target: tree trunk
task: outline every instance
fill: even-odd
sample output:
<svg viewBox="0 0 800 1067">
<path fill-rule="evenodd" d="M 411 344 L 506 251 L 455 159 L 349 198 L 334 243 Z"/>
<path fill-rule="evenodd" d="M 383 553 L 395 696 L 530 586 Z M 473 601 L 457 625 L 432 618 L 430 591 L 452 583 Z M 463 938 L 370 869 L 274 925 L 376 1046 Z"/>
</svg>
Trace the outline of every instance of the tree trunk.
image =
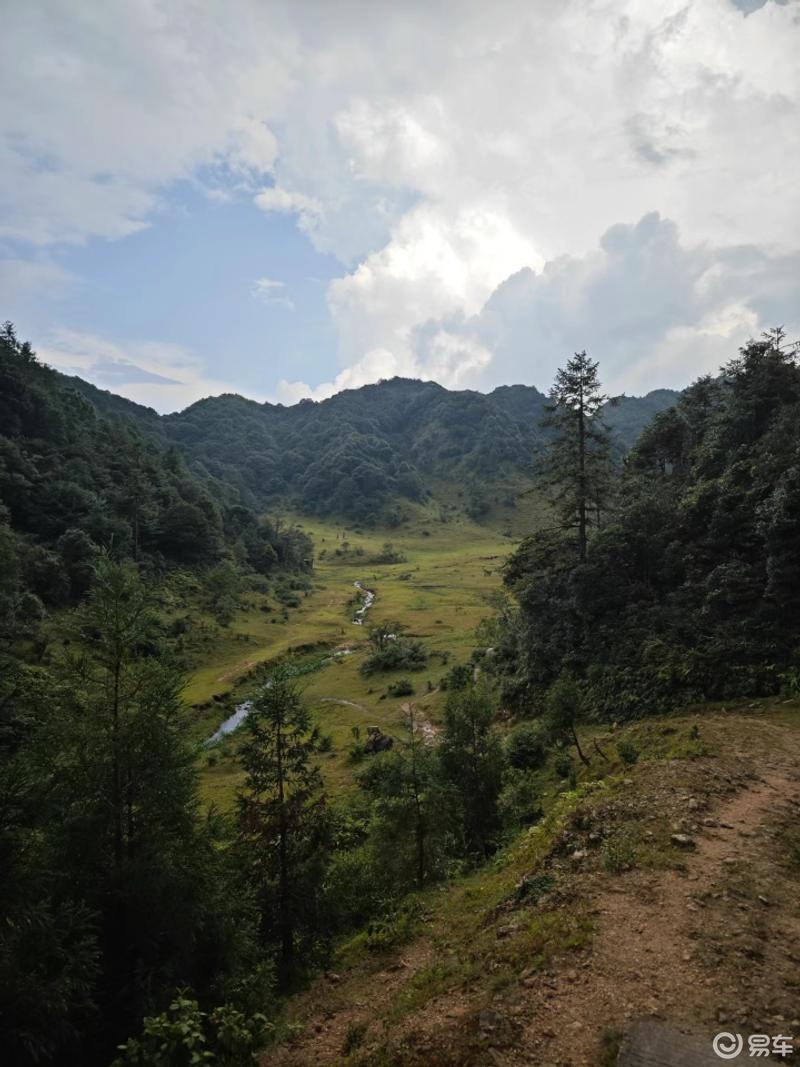
<svg viewBox="0 0 800 1067">
<path fill-rule="evenodd" d="M 579 757 L 585 766 L 590 766 L 590 762 L 582 751 L 577 735 L 574 724 L 570 724 L 570 728 L 574 744 Z"/>
</svg>

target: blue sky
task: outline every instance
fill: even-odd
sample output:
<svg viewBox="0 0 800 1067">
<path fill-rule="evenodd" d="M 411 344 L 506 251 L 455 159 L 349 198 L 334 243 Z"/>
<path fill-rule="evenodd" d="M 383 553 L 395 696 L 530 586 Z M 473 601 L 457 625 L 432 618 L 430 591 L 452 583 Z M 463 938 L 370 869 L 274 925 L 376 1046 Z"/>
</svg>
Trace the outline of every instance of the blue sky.
<svg viewBox="0 0 800 1067">
<path fill-rule="evenodd" d="M 162 0 L 118 0 L 77 6 L 34 0 L 6 13 L 0 65 L 0 316 L 12 319 L 46 361 L 164 411 L 223 390 L 288 403 L 399 374 L 435 379 L 450 387 L 486 389 L 523 380 L 546 389 L 556 368 L 576 347 L 590 350 L 614 392 L 680 386 L 731 357 L 748 337 L 781 321 L 793 336 L 800 332 L 800 194 L 797 186 L 800 6 L 771 0 L 595 0 L 471 2 L 415 2 L 400 5 L 242 0 L 204 7 Z"/>
</svg>

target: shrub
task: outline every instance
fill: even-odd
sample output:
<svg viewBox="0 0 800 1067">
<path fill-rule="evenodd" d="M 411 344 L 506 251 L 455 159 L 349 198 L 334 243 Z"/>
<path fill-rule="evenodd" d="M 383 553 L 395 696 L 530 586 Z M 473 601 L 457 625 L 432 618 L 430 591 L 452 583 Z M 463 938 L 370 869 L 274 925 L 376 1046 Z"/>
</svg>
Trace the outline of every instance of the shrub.
<svg viewBox="0 0 800 1067">
<path fill-rule="evenodd" d="M 410 680 L 403 678 L 387 686 L 387 695 L 395 697 L 409 696 L 414 694 L 414 687 Z"/>
<path fill-rule="evenodd" d="M 571 776 L 574 772 L 573 761 L 570 755 L 565 752 L 559 752 L 554 761 L 554 771 L 559 778 L 566 778 Z"/>
<path fill-rule="evenodd" d="M 618 873 L 635 867 L 636 853 L 632 840 L 628 831 L 622 830 L 606 839 L 601 849 L 601 861 L 605 870 L 611 873 Z"/>
<path fill-rule="evenodd" d="M 456 664 L 450 670 L 441 680 L 440 687 L 445 690 L 462 690 L 468 686 L 472 678 L 473 669 L 469 662 L 465 664 Z"/>
<path fill-rule="evenodd" d="M 532 770 L 540 768 L 545 762 L 547 754 L 544 732 L 539 723 L 521 722 L 514 726 L 507 737 L 505 745 L 506 756 L 510 765 L 516 769 L 525 770 Z"/>
<path fill-rule="evenodd" d="M 616 748 L 620 757 L 625 764 L 631 766 L 637 762 L 639 757 L 639 751 L 631 741 L 623 738 L 617 742 Z"/>
<path fill-rule="evenodd" d="M 515 770 L 508 773 L 505 778 L 503 788 L 497 801 L 503 825 L 510 830 L 533 824 L 541 817 L 542 813 L 539 792 L 533 775 L 528 771 Z"/>
<path fill-rule="evenodd" d="M 345 1037 L 342 1048 L 342 1053 L 347 1056 L 362 1045 L 368 1028 L 368 1022 L 354 1022 L 349 1025 Z"/>
<path fill-rule="evenodd" d="M 399 639 L 388 644 L 382 649 L 375 652 L 362 663 L 360 670 L 363 675 L 368 676 L 379 671 L 402 670 L 402 669 L 415 671 L 423 669 L 426 663 L 427 655 L 424 647 L 420 641 L 403 639 Z"/>
</svg>

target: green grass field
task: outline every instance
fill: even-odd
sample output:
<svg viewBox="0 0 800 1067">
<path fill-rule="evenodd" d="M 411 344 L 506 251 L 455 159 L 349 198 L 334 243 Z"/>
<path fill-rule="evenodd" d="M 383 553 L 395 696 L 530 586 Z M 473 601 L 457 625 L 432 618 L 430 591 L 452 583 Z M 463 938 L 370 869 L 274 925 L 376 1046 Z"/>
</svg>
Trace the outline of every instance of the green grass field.
<svg viewBox="0 0 800 1067">
<path fill-rule="evenodd" d="M 384 732 L 400 736 L 403 729 L 402 704 L 409 700 L 435 725 L 440 717 L 445 694 L 433 691 L 452 664 L 466 661 L 476 644 L 475 627 L 492 613 L 501 590 L 501 570 L 505 558 L 536 517 L 533 505 L 515 510 L 498 508 L 477 524 L 453 510 L 448 522 L 442 522 L 437 509 L 419 507 L 412 521 L 399 528 L 358 531 L 334 523 L 297 517 L 296 521 L 314 540 L 316 555 L 313 589 L 289 615 L 288 622 L 254 609 L 241 613 L 230 626 L 230 636 L 213 648 L 206 662 L 191 678 L 185 694 L 187 705 L 207 704 L 212 697 L 226 695 L 225 702 L 193 712 L 193 732 L 198 740 L 210 735 L 229 712 L 230 702 L 247 697 L 247 684 L 243 677 L 256 663 L 276 658 L 302 646 L 325 645 L 331 648 L 353 648 L 354 652 L 299 681 L 321 730 L 332 737 L 333 751 L 320 757 L 327 786 L 334 794 L 353 782 L 354 768 L 347 762 L 353 727 L 379 726 Z M 365 656 L 366 632 L 370 623 L 394 621 L 405 625 L 409 636 L 422 640 L 429 654 L 426 669 L 412 674 L 402 671 L 364 677 L 358 670 Z M 231 803 L 241 777 L 235 755 L 235 734 L 200 759 L 203 797 L 224 809 Z M 363 627 L 353 624 L 357 580 L 377 596 Z M 415 695 L 399 699 L 386 696 L 386 686 L 401 676 L 412 679 Z M 403 562 L 386 565 L 373 562 L 387 540 L 405 557 Z"/>
</svg>

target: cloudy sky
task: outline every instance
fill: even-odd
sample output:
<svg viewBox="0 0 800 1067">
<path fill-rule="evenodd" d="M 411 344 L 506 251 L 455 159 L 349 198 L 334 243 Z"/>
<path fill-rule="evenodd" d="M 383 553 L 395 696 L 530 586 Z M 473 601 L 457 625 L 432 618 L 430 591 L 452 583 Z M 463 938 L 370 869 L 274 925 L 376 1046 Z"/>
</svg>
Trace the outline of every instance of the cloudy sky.
<svg viewBox="0 0 800 1067">
<path fill-rule="evenodd" d="M 26 0 L 4 10 L 0 63 L 0 310 L 51 364 L 166 412 L 223 390 L 289 403 L 398 374 L 434 379 L 447 386 L 488 390 L 501 383 L 548 385 L 557 366 L 578 347 L 598 358 L 608 388 L 633 393 L 684 384 L 729 358 L 746 338 L 778 322 L 800 336 L 800 0 L 402 0 L 78 0 Z"/>
</svg>

